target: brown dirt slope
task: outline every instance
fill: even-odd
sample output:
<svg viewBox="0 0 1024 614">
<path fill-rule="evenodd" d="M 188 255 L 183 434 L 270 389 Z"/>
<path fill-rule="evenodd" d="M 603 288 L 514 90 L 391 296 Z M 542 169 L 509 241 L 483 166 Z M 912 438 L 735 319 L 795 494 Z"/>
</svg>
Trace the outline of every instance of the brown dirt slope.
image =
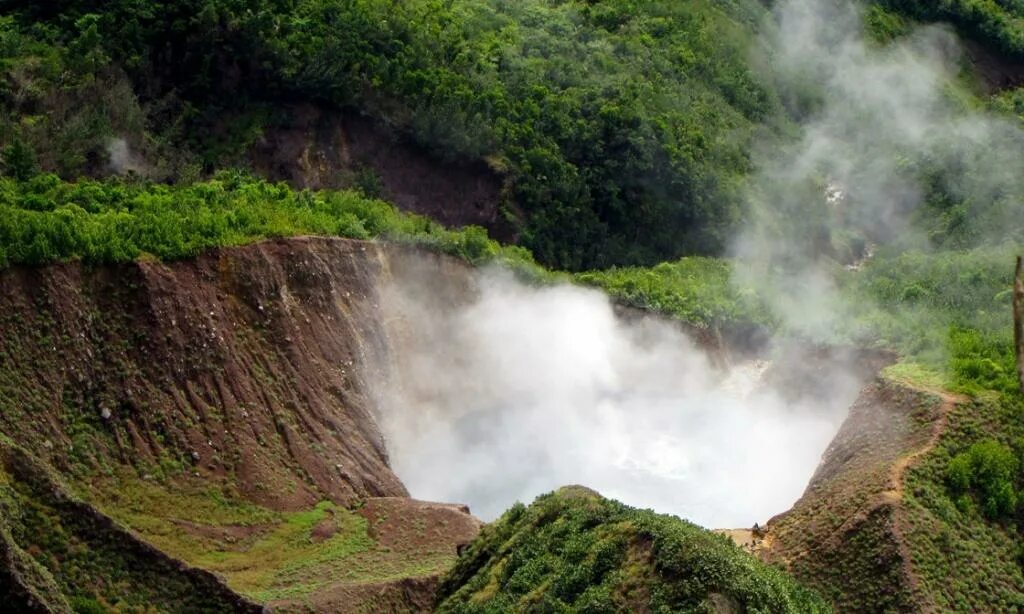
<svg viewBox="0 0 1024 614">
<path fill-rule="evenodd" d="M 829 446 L 805 493 L 791 510 L 770 520 L 761 556 L 782 565 L 832 600 L 838 612 L 884 611 L 929 611 L 929 604 L 923 601 L 916 585 L 909 548 L 905 538 L 906 520 L 902 502 L 903 472 L 917 460 L 928 452 L 941 435 L 946 415 L 955 399 L 881 379 L 865 388 L 833 442 Z"/>
<path fill-rule="evenodd" d="M 465 161 L 441 160 L 411 142 L 408 137 L 370 118 L 351 111 L 327 110 L 308 103 L 281 108 L 275 121 L 252 148 L 250 155 L 254 169 L 260 174 L 273 180 L 284 180 L 299 188 L 321 189 L 358 186 L 380 195 L 404 210 L 428 216 L 448 226 L 478 225 L 487 228 L 493 237 L 503 241 L 514 241 L 516 229 L 503 213 L 503 208 L 512 206 L 506 194 L 506 179 L 483 160 Z"/>
<path fill-rule="evenodd" d="M 376 316 L 375 291 L 383 257 L 374 243 L 306 238 L 213 251 L 189 262 L 166 264 L 147 262 L 95 269 L 77 263 L 41 268 L 16 268 L 0 273 L 0 425 L 0 430 L 63 471 L 82 472 L 113 462 L 129 464 L 151 473 L 182 466 L 205 476 L 230 480 L 246 498 L 276 509 L 300 509 L 327 498 L 343 504 L 371 496 L 404 496 L 407 492 L 389 468 L 384 443 L 372 417 L 363 365 L 372 364 L 383 350 Z"/>
<path fill-rule="evenodd" d="M 48 593 L 54 598 L 43 610 L 62 610 L 63 595 L 107 599 L 134 592 L 136 581 L 105 585 L 103 560 L 114 560 L 120 534 L 142 568 L 163 560 L 212 571 L 238 594 L 259 603 L 292 604 L 325 611 L 383 604 L 406 610 L 431 599 L 436 578 L 454 562 L 457 548 L 474 536 L 479 524 L 462 508 L 413 502 L 392 470 L 373 413 L 370 383 L 388 363 L 390 350 L 380 303 L 380 289 L 394 271 L 404 274 L 412 267 L 429 267 L 433 279 L 468 277 L 469 268 L 450 259 L 402 247 L 336 239 L 305 237 L 211 251 L 187 262 L 93 266 L 71 263 L 39 268 L 13 268 L 0 272 L 0 440 L 18 443 L 41 468 L 67 483 L 67 495 L 51 496 L 20 478 L 10 490 L 24 521 L 0 531 L 0 592 L 26 606 Z M 50 577 L 41 561 L 81 572 L 78 584 Z"/>
</svg>

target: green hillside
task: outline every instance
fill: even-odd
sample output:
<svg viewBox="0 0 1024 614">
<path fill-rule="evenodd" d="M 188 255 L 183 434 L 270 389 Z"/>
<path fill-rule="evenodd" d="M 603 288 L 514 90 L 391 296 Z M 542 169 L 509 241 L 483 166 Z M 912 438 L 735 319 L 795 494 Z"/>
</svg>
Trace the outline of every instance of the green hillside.
<svg viewBox="0 0 1024 614">
<path fill-rule="evenodd" d="M 830 129 L 824 78 L 789 81 L 769 44 L 780 2 L 745 0 L 202 0 L 0 1 L 0 273 L 12 275 L 57 263 L 82 262 L 84 269 L 140 260 L 189 261 L 212 249 L 245 245 L 272 238 L 320 235 L 408 243 L 480 266 L 498 263 L 532 282 L 564 281 L 600 288 L 617 303 L 681 320 L 723 343 L 782 337 L 816 347 L 842 346 L 893 353 L 886 378 L 946 399 L 951 408 L 926 434 L 935 441 L 902 459 L 907 478 L 884 495 L 893 506 L 891 534 L 908 593 L 923 611 L 1013 611 L 1024 606 L 1024 397 L 1018 386 L 1011 315 L 1013 258 L 1024 250 L 1024 3 L 1020 0 L 880 0 L 861 7 L 869 48 L 886 60 L 926 46 L 916 26 L 939 23 L 970 41 L 962 57 L 949 52 L 953 75 L 939 74 L 933 110 L 864 105 L 861 122 L 836 138 L 855 141 L 892 117 L 921 122 L 928 147 L 891 146 L 874 155 L 892 183 L 866 196 L 892 198 L 858 219 L 857 186 L 840 186 L 852 200 L 825 206 L 835 167 L 763 172 L 772 160 L 800 162 L 801 139 Z M 152 554 L 142 540 L 121 552 L 125 530 L 63 490 L 59 477 L 0 432 L 0 553 L 0 596 L 15 595 L 13 576 L 22 573 L 33 587 L 81 599 L 54 599 L 59 609 L 223 609 L 236 588 L 247 598 L 311 596 L 321 584 L 289 585 L 315 563 L 315 578 L 334 578 L 342 561 L 363 566 L 350 575 L 365 583 L 411 580 L 423 561 L 370 535 L 387 517 L 365 518 L 334 503 L 270 513 L 260 532 L 219 553 L 220 536 L 180 537 L 166 509 L 211 504 L 203 490 L 153 495 L 143 475 L 123 480 L 157 509 L 132 509 L 106 490 L 111 517 L 151 528 L 139 533 L 182 560 L 231 575 L 227 583 Z M 861 579 L 833 580 L 847 568 L 769 565 L 685 520 L 635 509 L 571 486 L 510 510 L 466 547 L 440 586 L 436 607 L 451 612 L 562 611 L 829 611 L 819 594 L 839 598 Z M 387 201 L 378 169 L 361 163 L 316 169 L 338 179 L 339 189 L 304 189 L 260 174 L 256 151 L 287 130 L 302 108 L 319 118 L 360 118 L 380 145 L 430 160 L 435 170 L 475 168 L 494 183 L 493 203 L 438 203 L 437 207 L 493 207 L 510 230 L 503 245 L 477 225 L 453 229 Z M 805 281 L 835 301 L 825 327 L 802 329 L 778 302 Z M 753 265 L 732 258 L 735 238 L 754 227 L 779 249 Z M 307 153 L 322 139 L 348 157 L 346 135 L 321 134 L 300 122 L 297 150 Z M 1 364 L 10 381 L 45 381 L 46 375 Z M 42 355 L 57 348 L 42 334 L 32 339 Z M 432 557 L 430 571 L 450 565 L 453 553 Z M 893 84 L 871 84 L 871 94 L 882 99 Z M 319 526 L 342 533 L 314 542 Z M 23 348 L 0 350 L 14 364 Z M 850 535 L 854 549 L 873 536 Z M 931 76 L 889 75 L 894 82 Z M 212 592 L 191 594 L 198 581 Z M 318 166 L 302 156 L 290 164 Z M 180 397 L 195 397 L 188 381 Z M 434 585 L 415 587 L 429 598 Z"/>
<path fill-rule="evenodd" d="M 582 487 L 567 487 L 539 498 L 530 506 L 517 505 L 485 529 L 459 561 L 440 589 L 438 612 L 496 612 L 525 611 L 602 612 L 637 611 L 664 612 L 741 611 L 810 613 L 831 611 L 818 596 L 734 546 L 728 538 L 710 533 L 680 519 L 628 507 Z"/>
<path fill-rule="evenodd" d="M 753 0 L 738 2 L 494 2 L 487 0 L 388 2 L 325 0 L 239 2 L 219 0 L 159 2 L 128 0 L 111 3 L 71 2 L 60 6 L 10 1 L 0 3 L 4 89 L 0 103 L 6 111 L 0 137 L 8 148 L 8 173 L 25 176 L 36 165 L 70 178 L 102 167 L 105 139 L 125 133 L 144 143 L 157 170 L 170 179 L 185 179 L 226 166 L 244 165 L 247 148 L 275 123 L 275 106 L 299 99 L 337 108 L 354 108 L 398 129 L 441 159 L 485 159 L 512 180 L 508 215 L 518 219 L 523 243 L 548 265 L 573 268 L 656 261 L 684 253 L 719 251 L 740 213 L 740 184 L 750 167 L 748 148 L 752 138 L 779 123 L 780 105 L 748 62 L 765 9 Z"/>
</svg>

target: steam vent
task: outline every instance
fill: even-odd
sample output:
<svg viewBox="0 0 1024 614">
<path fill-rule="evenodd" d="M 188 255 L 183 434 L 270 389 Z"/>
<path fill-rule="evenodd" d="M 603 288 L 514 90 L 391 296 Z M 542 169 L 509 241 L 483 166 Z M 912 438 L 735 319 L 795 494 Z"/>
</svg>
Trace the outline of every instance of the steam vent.
<svg viewBox="0 0 1024 614">
<path fill-rule="evenodd" d="M 73 614 L 667 612 L 763 613 L 1024 612 L 1024 3 L 844 0 L 637 2 L 625 0 L 340 0 L 39 3 L 11 0 L 0 10 L 0 612 Z"/>
</svg>

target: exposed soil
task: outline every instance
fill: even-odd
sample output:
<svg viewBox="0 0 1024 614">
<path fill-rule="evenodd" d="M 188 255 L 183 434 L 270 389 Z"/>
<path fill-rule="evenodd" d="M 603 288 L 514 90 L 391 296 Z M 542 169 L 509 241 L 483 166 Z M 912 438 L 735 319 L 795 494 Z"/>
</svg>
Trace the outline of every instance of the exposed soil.
<svg viewBox="0 0 1024 614">
<path fill-rule="evenodd" d="M 982 84 L 990 94 L 1024 85 L 1024 62 L 1005 58 L 974 41 L 968 39 L 964 41 L 967 58 L 975 74 L 980 77 Z"/>
<path fill-rule="evenodd" d="M 506 195 L 506 178 L 482 160 L 440 160 L 409 140 L 406 136 L 354 111 L 329 110 L 308 104 L 283 108 L 278 123 L 267 130 L 251 152 L 252 163 L 257 172 L 273 180 L 284 180 L 297 187 L 315 189 L 361 186 L 379 181 L 380 196 L 406 210 L 425 215 L 448 226 L 478 225 L 488 229 L 494 238 L 508 242 L 516 239 L 516 224 L 508 219 L 503 210 L 515 211 Z"/>
<path fill-rule="evenodd" d="M 477 536 L 483 523 L 470 515 L 468 507 L 461 505 L 433 503 L 404 498 L 375 498 L 367 500 L 358 513 L 368 520 L 370 535 L 380 544 L 401 552 L 441 552 L 448 551 L 454 554 Z"/>
<path fill-rule="evenodd" d="M 112 461 L 136 466 L 142 473 L 170 464 L 186 466 L 191 472 L 235 485 L 247 499 L 280 510 L 302 509 L 326 498 L 345 505 L 370 496 L 406 496 L 406 490 L 389 468 L 384 442 L 373 418 L 364 365 L 382 364 L 379 355 L 385 351 L 378 322 L 376 290 L 387 258 L 376 244 L 331 239 L 301 238 L 209 252 L 193 261 L 169 264 L 147 262 L 94 269 L 77 263 L 40 268 L 15 268 L 0 273 L 0 339 L 0 431 L 35 450 L 55 466 L 67 470 Z"/>
<path fill-rule="evenodd" d="M 425 268 L 432 272 L 423 280 L 435 286 L 442 277 L 456 296 L 472 289 L 470 268 L 449 258 L 404 247 L 328 238 L 302 237 L 211 251 L 191 261 L 176 263 L 139 262 L 127 265 L 91 267 L 76 262 L 40 268 L 17 267 L 0 272 L 0 432 L 38 454 L 41 465 L 89 482 L 83 493 L 107 483 L 87 478 L 114 467 L 133 467 L 144 484 L 154 473 L 171 478 L 185 471 L 189 480 L 278 511 L 302 511 L 327 498 L 346 507 L 359 506 L 370 524 L 370 536 L 395 570 L 413 570 L 382 581 L 331 584 L 291 605 L 321 611 L 410 611 L 429 607 L 443 565 L 477 534 L 480 524 L 464 507 L 412 501 L 389 467 L 385 444 L 374 420 L 370 381 L 387 368 L 391 343 L 382 314 L 382 292 L 393 273 L 412 279 Z M 174 526 L 200 540 L 239 545 L 260 537 L 267 527 L 193 524 L 184 510 Z M 78 514 L 105 520 L 82 539 L 102 539 L 115 523 L 83 501 Z M 24 574 L 10 553 L 9 541 L 0 540 L 0 574 Z M 327 519 L 313 527 L 308 538 L 316 544 L 333 538 L 338 524 Z M 141 554 L 188 568 L 133 536 Z M 18 593 L 26 608 L 34 596 Z"/>
<path fill-rule="evenodd" d="M 320 592 L 312 599 L 300 601 L 282 601 L 273 605 L 272 611 L 276 613 L 305 612 L 330 612 L 352 614 L 374 614 L 388 612 L 429 612 L 433 610 L 435 598 L 440 581 L 437 575 L 409 578 L 387 582 L 375 582 L 335 586 Z"/>
<path fill-rule="evenodd" d="M 802 580 L 824 592 L 833 601 L 837 611 L 928 611 L 928 604 L 920 601 L 909 548 L 904 535 L 906 518 L 902 505 L 903 477 L 907 469 L 932 449 L 942 435 L 946 416 L 958 398 L 881 380 L 865 388 L 824 457 L 804 494 L 791 510 L 768 521 L 764 542 L 751 550 L 769 561 L 784 565 Z"/>
</svg>

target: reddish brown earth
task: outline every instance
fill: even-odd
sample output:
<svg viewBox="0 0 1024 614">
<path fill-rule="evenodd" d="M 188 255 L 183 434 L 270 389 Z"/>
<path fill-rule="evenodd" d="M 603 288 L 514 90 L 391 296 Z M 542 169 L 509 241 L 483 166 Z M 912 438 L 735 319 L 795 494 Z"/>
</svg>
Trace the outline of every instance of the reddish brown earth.
<svg viewBox="0 0 1024 614">
<path fill-rule="evenodd" d="M 369 521 L 369 534 L 379 543 L 400 552 L 443 552 L 449 550 L 454 543 L 457 549 L 469 543 L 477 536 L 483 523 L 472 516 L 467 506 L 426 502 L 405 498 L 374 498 L 366 501 L 358 512 Z"/>
<path fill-rule="evenodd" d="M 430 269 L 432 284 L 449 277 L 453 288 L 465 287 L 471 268 L 448 258 L 403 247 L 337 239 L 306 237 L 211 251 L 185 263 L 144 262 L 96 267 L 73 263 L 37 268 L 14 267 L 0 273 L 0 433 L 31 453 L 34 462 L 74 481 L 129 466 L 141 477 L 185 471 L 195 480 L 277 511 L 302 511 L 326 499 L 347 507 L 359 507 L 372 520 L 372 537 L 416 560 L 423 555 L 452 555 L 475 535 L 480 525 L 464 508 L 412 501 L 389 465 L 385 444 L 374 417 L 370 382 L 387 365 L 389 348 L 380 305 L 382 285 L 396 272 L 404 276 Z M 303 602 L 321 611 L 344 611 L 342 604 L 383 604 L 386 609 L 405 609 L 431 603 L 438 570 L 419 578 L 401 578 L 372 585 L 335 585 Z M 79 511 L 97 522 L 80 528 L 80 538 L 105 547 L 117 530 L 142 553 L 186 570 L 191 568 L 160 553 L 84 501 Z M 18 587 L 46 586 L 46 578 L 27 581 L 24 574 L 37 572 L 10 539 L 0 539 L 0 574 L 20 578 Z M 184 533 L 231 542 L 244 540 L 261 527 L 206 527 L 186 521 L 178 524 Z M 188 571 L 181 581 L 229 591 L 205 572 Z M 314 542 L 331 538 L 332 523 L 320 523 L 309 536 Z M 242 610 L 252 603 L 233 595 Z"/>
<path fill-rule="evenodd" d="M 880 379 L 864 389 L 837 436 L 830 445 L 802 498 L 790 510 L 770 520 L 766 528 L 767 534 L 753 550 L 768 561 L 781 564 L 834 602 L 837 612 L 880 611 L 928 611 L 928 604 L 920 601 L 910 553 L 904 534 L 906 519 L 902 502 L 903 474 L 935 445 L 942 433 L 949 410 L 958 399 Z"/>
<path fill-rule="evenodd" d="M 368 520 L 370 536 L 380 545 L 391 549 L 396 556 L 418 558 L 435 554 L 453 555 L 477 536 L 482 525 L 480 521 L 471 516 L 465 506 L 425 502 L 406 498 L 374 498 L 367 500 L 357 512 Z M 435 572 L 394 581 L 338 584 L 317 592 L 314 596 L 300 600 L 274 602 L 274 611 L 282 612 L 303 611 L 330 612 L 420 612 L 432 610 L 441 575 Z"/>
<path fill-rule="evenodd" d="M 188 262 L 165 264 L 147 262 L 95 269 L 77 263 L 41 268 L 16 268 L 0 273 L 0 359 L 1 429 L 54 465 L 69 470 L 74 462 L 95 463 L 106 457 L 141 468 L 171 460 L 205 476 L 230 479 L 246 498 L 279 510 L 299 509 L 327 498 L 346 505 L 367 497 L 407 495 L 404 487 L 389 468 L 384 442 L 373 418 L 364 364 L 378 364 L 383 349 L 376 309 L 376 290 L 386 259 L 376 244 L 327 239 L 305 238 L 214 251 Z"/>
<path fill-rule="evenodd" d="M 255 171 L 273 180 L 284 180 L 299 188 L 321 189 L 359 186 L 372 177 L 379 182 L 380 196 L 404 210 L 425 215 L 447 226 L 477 225 L 488 229 L 492 237 L 509 243 L 516 238 L 516 226 L 503 214 L 503 209 L 515 210 L 507 196 L 507 182 L 504 176 L 482 160 L 441 160 L 415 144 L 406 136 L 370 118 L 351 111 L 328 110 L 306 104 L 287 107 L 280 111 L 281 118 L 252 149 L 251 158 Z"/>
</svg>

